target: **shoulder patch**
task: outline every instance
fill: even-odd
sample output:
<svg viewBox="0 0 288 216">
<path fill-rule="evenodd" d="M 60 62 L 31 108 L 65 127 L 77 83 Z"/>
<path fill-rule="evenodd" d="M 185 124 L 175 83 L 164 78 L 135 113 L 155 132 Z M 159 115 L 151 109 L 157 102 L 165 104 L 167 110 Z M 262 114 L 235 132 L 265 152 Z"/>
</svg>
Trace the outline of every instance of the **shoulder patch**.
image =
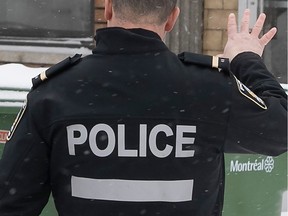
<svg viewBox="0 0 288 216">
<path fill-rule="evenodd" d="M 264 101 L 259 97 L 252 91 L 239 80 L 238 80 L 235 75 L 234 77 L 236 81 L 239 92 L 244 96 L 253 102 L 260 107 L 265 110 L 267 109 L 267 107 Z"/>
<path fill-rule="evenodd" d="M 33 85 L 33 89 L 37 88 L 41 83 L 50 78 L 54 76 L 58 73 L 78 63 L 81 58 L 82 55 L 78 54 L 77 54 L 72 57 L 69 57 L 58 63 L 52 66 L 45 71 L 33 78 L 32 81 Z"/>
<path fill-rule="evenodd" d="M 179 53 L 178 57 L 182 62 L 192 64 L 200 65 L 212 68 L 216 68 L 220 70 L 220 71 L 224 71 L 225 74 L 230 74 L 230 62 L 228 58 L 221 58 L 221 57 L 205 55 L 188 52 L 184 52 L 180 54 Z"/>
<path fill-rule="evenodd" d="M 7 141 L 9 141 L 12 137 L 14 133 L 22 118 L 24 114 L 27 107 L 27 100 L 25 100 L 24 104 L 17 115 L 16 119 L 15 119 L 13 124 L 12 125 L 12 126 L 7 136 Z"/>
</svg>

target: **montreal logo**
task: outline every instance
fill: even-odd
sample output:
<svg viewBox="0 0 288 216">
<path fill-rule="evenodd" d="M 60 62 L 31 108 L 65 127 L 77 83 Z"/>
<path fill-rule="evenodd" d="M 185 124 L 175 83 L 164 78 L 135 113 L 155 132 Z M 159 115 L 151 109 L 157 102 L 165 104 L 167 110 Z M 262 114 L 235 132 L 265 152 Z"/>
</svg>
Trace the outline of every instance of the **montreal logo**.
<svg viewBox="0 0 288 216">
<path fill-rule="evenodd" d="M 253 161 L 248 160 L 248 162 L 242 163 L 244 162 L 240 162 L 237 160 L 231 160 L 230 165 L 230 172 L 254 172 L 265 171 L 266 173 L 270 173 L 273 171 L 274 167 L 274 162 L 275 164 L 273 157 L 269 156 L 265 158 L 267 159 L 256 159 Z"/>
</svg>

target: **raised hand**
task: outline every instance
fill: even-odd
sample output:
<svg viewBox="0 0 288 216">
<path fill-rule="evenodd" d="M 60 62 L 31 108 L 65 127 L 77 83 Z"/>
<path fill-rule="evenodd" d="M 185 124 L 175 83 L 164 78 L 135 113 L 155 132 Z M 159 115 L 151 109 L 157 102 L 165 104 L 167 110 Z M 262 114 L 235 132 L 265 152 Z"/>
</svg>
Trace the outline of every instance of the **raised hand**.
<svg viewBox="0 0 288 216">
<path fill-rule="evenodd" d="M 261 56 L 262 56 L 265 47 L 272 39 L 275 35 L 277 31 L 275 27 L 271 29 L 265 34 L 261 37 L 259 37 L 263 27 L 266 17 L 265 13 L 260 14 L 250 34 L 249 30 L 250 14 L 250 10 L 246 9 L 242 18 L 240 32 L 238 31 L 235 14 L 230 14 L 228 20 L 228 28 L 227 26 L 228 34 L 228 40 L 226 45 L 224 49 L 223 57 L 228 58 L 232 61 L 237 55 L 243 52 L 253 52 Z"/>
</svg>

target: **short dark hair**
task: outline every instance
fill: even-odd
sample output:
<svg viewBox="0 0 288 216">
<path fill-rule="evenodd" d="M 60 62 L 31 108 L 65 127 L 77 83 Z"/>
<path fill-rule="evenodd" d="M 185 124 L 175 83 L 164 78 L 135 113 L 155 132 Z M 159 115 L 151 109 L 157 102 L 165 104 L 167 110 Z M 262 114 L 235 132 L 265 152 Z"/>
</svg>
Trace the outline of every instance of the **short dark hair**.
<svg viewBox="0 0 288 216">
<path fill-rule="evenodd" d="M 155 18 L 157 19 L 152 20 L 158 24 L 161 24 L 165 22 L 172 11 L 176 6 L 177 2 L 177 0 L 112 0 L 113 6 L 113 8 L 117 17 L 123 20 L 128 20 L 132 22 L 136 22 L 140 20 L 142 17 L 146 17 Z"/>
</svg>

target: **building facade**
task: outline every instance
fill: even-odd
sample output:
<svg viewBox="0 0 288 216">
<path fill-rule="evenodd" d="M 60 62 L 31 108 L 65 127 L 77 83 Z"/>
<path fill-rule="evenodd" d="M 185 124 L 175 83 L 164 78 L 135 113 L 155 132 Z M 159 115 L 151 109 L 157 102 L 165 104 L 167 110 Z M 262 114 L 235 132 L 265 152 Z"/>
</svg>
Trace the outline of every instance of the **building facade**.
<svg viewBox="0 0 288 216">
<path fill-rule="evenodd" d="M 104 16 L 104 0 L 81 0 L 81 6 L 78 0 L 69 0 L 69 4 L 65 1 L 57 1 L 37 0 L 33 1 L 25 0 L 14 0 L 12 1 L 4 0 L 0 2 L 0 64 L 14 62 L 28 65 L 47 66 L 54 64 L 76 52 L 81 53 L 85 55 L 90 53 L 94 45 L 93 37 L 97 29 L 105 27 L 106 23 Z M 212 55 L 221 54 L 227 40 L 227 21 L 228 15 L 232 12 L 238 15 L 242 14 L 242 9 L 246 7 L 251 8 L 253 17 L 257 17 L 261 11 L 267 12 L 269 17 L 266 29 L 273 25 L 277 25 L 280 32 L 269 48 L 264 57 L 269 69 L 273 70 L 275 74 L 281 82 L 287 83 L 287 49 L 282 51 L 287 43 L 287 0 L 179 0 L 179 5 L 182 12 L 174 29 L 165 40 L 166 44 L 176 53 L 187 51 Z"/>
</svg>

